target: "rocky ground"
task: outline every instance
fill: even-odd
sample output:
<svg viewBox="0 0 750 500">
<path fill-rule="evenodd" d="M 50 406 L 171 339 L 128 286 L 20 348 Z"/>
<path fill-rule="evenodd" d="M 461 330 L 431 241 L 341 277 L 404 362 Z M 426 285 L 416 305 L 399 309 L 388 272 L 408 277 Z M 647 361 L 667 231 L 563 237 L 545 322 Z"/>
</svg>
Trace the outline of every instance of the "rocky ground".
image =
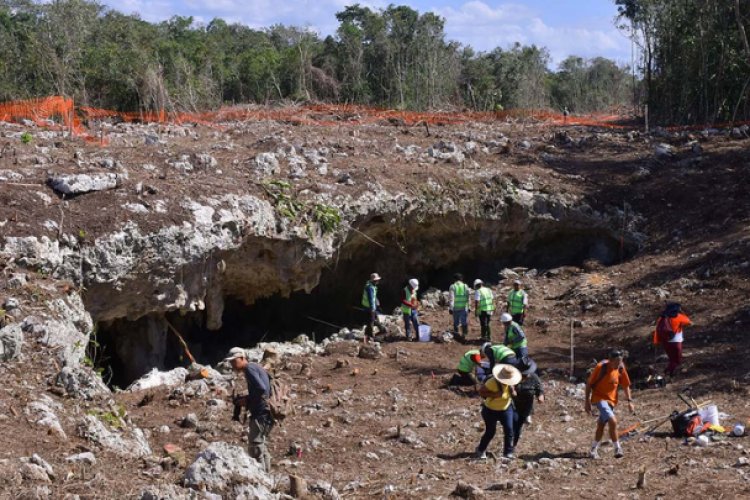
<svg viewBox="0 0 750 500">
<path fill-rule="evenodd" d="M 0 339 L 0 485 L 6 498 L 58 498 L 263 498 L 291 493 L 292 485 L 313 497 L 435 498 L 516 495 L 529 497 L 600 498 L 604 495 L 647 498 L 690 494 L 713 498 L 750 496 L 750 444 L 746 438 L 727 438 L 703 445 L 669 437 L 669 425 L 627 438 L 624 458 L 615 462 L 608 447 L 599 462 L 586 458 L 595 420 L 584 414 L 581 383 L 588 368 L 612 346 L 628 349 L 631 376 L 638 381 L 665 362 L 650 346 L 650 331 L 664 300 L 679 300 L 696 324 L 686 334 L 684 369 L 667 388 L 635 391 L 636 415 L 620 409 L 622 425 L 629 426 L 685 408 L 677 393 L 718 405 L 727 425 L 749 420 L 750 244 L 747 141 L 743 129 L 641 134 L 630 130 L 552 129 L 539 124 L 483 123 L 409 128 L 397 123 L 319 127 L 261 122 L 222 124 L 221 128 L 122 124 L 106 128 L 107 146 L 33 128 L 31 144 L 20 139 L 27 126 L 2 124 L 0 142 L 0 297 L 2 304 Z M 321 343 L 280 344 L 275 371 L 292 385 L 298 413 L 272 432 L 271 447 L 276 469 L 268 476 L 245 456 L 242 426 L 230 420 L 232 383 L 217 370 L 197 381 L 188 370 L 155 372 L 128 391 L 111 392 L 92 371 L 86 348 L 98 324 L 150 315 L 203 312 L 207 323 L 221 321 L 224 295 L 255 301 L 252 279 L 275 294 L 330 286 L 325 270 L 338 255 L 353 255 L 396 268 L 391 251 L 356 237 L 358 228 L 423 272 L 438 266 L 440 245 L 470 261 L 475 249 L 451 241 L 462 231 L 512 265 L 491 282 L 497 294 L 504 295 L 517 274 L 527 285 L 532 303 L 527 328 L 531 354 L 542 369 L 547 395 L 522 439 L 516 460 L 469 458 L 482 432 L 477 395 L 444 387 L 466 346 L 455 343 L 409 343 L 397 338 L 383 342 L 375 360 L 360 357 L 359 342 L 334 337 Z M 622 253 L 607 251 L 607 266 L 592 258 L 566 265 L 529 267 L 522 254 L 562 253 L 592 227 L 622 242 Z M 449 327 L 449 315 L 438 290 L 424 291 L 422 318 L 438 334 Z M 419 250 L 388 232 L 381 221 L 401 214 Z M 342 225 L 327 232 L 319 206 L 337 208 Z M 454 225 L 456 213 L 470 222 L 450 233 L 431 219 Z M 574 380 L 568 378 L 571 325 L 575 341 Z M 156 343 L 130 351 L 147 360 Z M 219 329 L 218 344 L 232 345 L 231 335 Z M 560 238 L 543 238 L 554 230 L 564 231 Z"/>
</svg>

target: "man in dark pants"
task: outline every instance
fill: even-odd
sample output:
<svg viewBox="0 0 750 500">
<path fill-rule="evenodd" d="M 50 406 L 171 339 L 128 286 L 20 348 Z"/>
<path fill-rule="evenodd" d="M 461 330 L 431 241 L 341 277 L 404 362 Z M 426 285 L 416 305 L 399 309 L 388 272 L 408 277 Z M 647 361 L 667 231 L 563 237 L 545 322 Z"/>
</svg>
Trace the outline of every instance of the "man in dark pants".
<svg viewBox="0 0 750 500">
<path fill-rule="evenodd" d="M 508 458 L 513 458 L 514 442 L 513 430 L 514 414 L 512 402 L 513 388 L 521 379 L 521 374 L 514 366 L 503 364 L 498 364 L 492 370 L 492 376 L 479 390 L 480 396 L 484 398 L 481 414 L 485 424 L 485 431 L 475 452 L 475 458 L 480 459 L 486 458 L 486 451 L 491 441 L 495 435 L 498 422 L 503 426 L 504 436 L 503 457 Z"/>
<path fill-rule="evenodd" d="M 374 340 L 374 327 L 377 326 L 381 334 L 388 334 L 378 318 L 378 309 L 380 305 L 377 295 L 377 286 L 381 279 L 378 273 L 372 273 L 369 280 L 364 287 L 361 304 L 365 309 L 367 316 L 367 324 L 365 328 L 364 341 L 366 344 L 370 340 Z"/>
<path fill-rule="evenodd" d="M 526 358 L 525 362 L 520 368 L 522 376 L 521 382 L 515 387 L 516 395 L 514 398 L 515 416 L 514 429 L 514 447 L 516 447 L 522 431 L 522 427 L 527 423 L 531 424 L 531 416 L 533 409 L 535 399 L 541 403 L 545 402 L 544 401 L 543 387 L 540 378 L 536 375 L 537 365 L 533 360 Z"/>
<path fill-rule="evenodd" d="M 474 283 L 475 293 L 475 311 L 480 323 L 481 335 L 481 339 L 485 341 L 491 341 L 491 328 L 490 323 L 491 317 L 495 308 L 494 303 L 494 295 L 491 289 L 484 286 L 482 279 L 475 279 Z"/>
<path fill-rule="evenodd" d="M 230 350 L 229 356 L 226 360 L 236 372 L 243 372 L 247 381 L 248 391 L 246 406 L 251 415 L 248 424 L 248 454 L 259 462 L 267 473 L 271 471 L 271 458 L 267 448 L 267 440 L 274 424 L 268 404 L 271 389 L 270 378 L 266 370 L 259 364 L 249 362 L 243 348 L 235 347 Z"/>
</svg>

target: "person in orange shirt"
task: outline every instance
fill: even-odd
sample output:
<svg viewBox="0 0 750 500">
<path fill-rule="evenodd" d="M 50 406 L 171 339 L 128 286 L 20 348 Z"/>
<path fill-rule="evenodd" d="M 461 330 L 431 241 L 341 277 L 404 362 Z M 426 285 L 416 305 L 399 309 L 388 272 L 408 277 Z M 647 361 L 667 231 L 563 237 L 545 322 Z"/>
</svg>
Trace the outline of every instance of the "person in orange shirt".
<svg viewBox="0 0 750 500">
<path fill-rule="evenodd" d="M 590 452 L 591 458 L 599 459 L 598 450 L 604 431 L 604 426 L 608 426 L 609 434 L 614 446 L 614 458 L 623 458 L 623 452 L 618 439 L 617 422 L 614 411 L 618 401 L 618 391 L 619 387 L 623 388 L 630 412 L 635 412 L 630 389 L 630 380 L 623 361 L 623 353 L 618 350 L 614 350 L 609 353 L 608 359 L 598 363 L 587 381 L 585 397 L 585 412 L 593 414 L 591 405 L 595 405 L 599 412 L 595 434 L 595 439 Z"/>
<path fill-rule="evenodd" d="M 683 327 L 692 325 L 691 321 L 681 310 L 681 305 L 678 303 L 667 303 L 665 308 L 657 320 L 656 329 L 654 336 L 654 344 L 662 344 L 669 361 L 664 373 L 671 378 L 682 361 Z"/>
</svg>

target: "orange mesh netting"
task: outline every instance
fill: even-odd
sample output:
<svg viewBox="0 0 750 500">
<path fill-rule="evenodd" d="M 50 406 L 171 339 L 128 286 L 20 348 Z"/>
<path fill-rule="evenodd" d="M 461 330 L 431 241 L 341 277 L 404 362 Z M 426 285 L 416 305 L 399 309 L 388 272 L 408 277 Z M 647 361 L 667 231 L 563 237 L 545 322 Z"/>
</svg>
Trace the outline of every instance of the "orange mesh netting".
<svg viewBox="0 0 750 500">
<path fill-rule="evenodd" d="M 233 121 L 276 121 L 301 125 L 331 126 L 373 124 L 386 122 L 411 126 L 425 124 L 454 124 L 472 122 L 491 122 L 501 120 L 520 120 L 552 125 L 578 125 L 609 128 L 620 127 L 616 122 L 624 117 L 617 115 L 583 115 L 569 116 L 542 110 L 513 110 L 494 112 L 424 112 L 389 110 L 357 105 L 343 105 L 321 104 L 272 108 L 234 106 L 203 113 L 169 113 L 163 110 L 155 112 L 120 112 L 83 106 L 76 107 L 72 99 L 55 96 L 46 98 L 0 103 L 0 121 L 10 121 L 31 120 L 40 127 L 64 127 L 75 134 L 94 141 L 98 138 L 89 135 L 83 123 L 92 120 L 117 119 L 127 122 L 160 123 L 194 123 L 212 126 Z"/>
</svg>

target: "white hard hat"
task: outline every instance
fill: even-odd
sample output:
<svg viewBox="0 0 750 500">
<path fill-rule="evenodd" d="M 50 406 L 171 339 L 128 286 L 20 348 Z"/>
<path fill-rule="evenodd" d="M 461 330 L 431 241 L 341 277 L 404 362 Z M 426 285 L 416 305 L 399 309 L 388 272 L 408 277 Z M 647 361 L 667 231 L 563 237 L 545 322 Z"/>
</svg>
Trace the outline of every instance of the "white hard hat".
<svg viewBox="0 0 750 500">
<path fill-rule="evenodd" d="M 508 313 L 502 313 L 500 317 L 500 321 L 503 323 L 510 322 L 512 321 L 512 316 Z"/>
<path fill-rule="evenodd" d="M 229 354 L 225 359 L 226 362 L 233 360 L 231 359 L 243 358 L 247 359 L 247 355 L 246 352 L 243 348 L 239 347 L 235 347 L 231 349 L 230 348 Z"/>
<path fill-rule="evenodd" d="M 378 273 L 372 273 L 370 276 L 370 280 L 373 281 L 377 281 L 381 279 L 381 278 Z"/>
<path fill-rule="evenodd" d="M 408 283 L 411 287 L 415 289 L 418 288 L 419 285 L 419 281 L 415 278 L 411 278 Z"/>
<path fill-rule="evenodd" d="M 480 279 L 475 279 L 474 282 L 474 287 L 478 286 L 483 284 L 483 281 Z"/>
</svg>

